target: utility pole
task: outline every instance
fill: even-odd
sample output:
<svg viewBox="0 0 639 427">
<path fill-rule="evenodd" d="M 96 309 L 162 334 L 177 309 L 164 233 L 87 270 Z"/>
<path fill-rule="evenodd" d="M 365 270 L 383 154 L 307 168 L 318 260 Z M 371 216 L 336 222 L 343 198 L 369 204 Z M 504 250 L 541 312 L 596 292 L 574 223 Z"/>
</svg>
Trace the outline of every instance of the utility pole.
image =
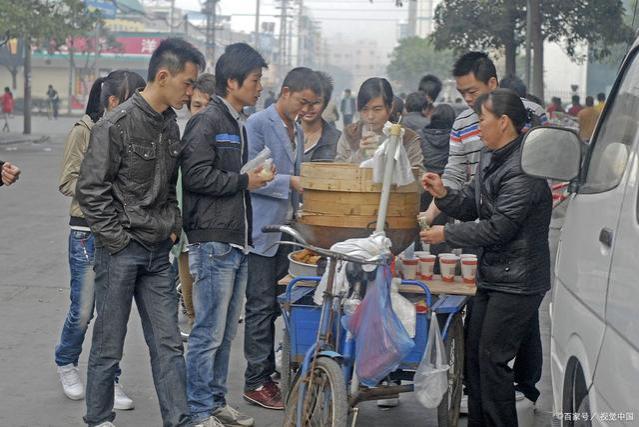
<svg viewBox="0 0 639 427">
<path fill-rule="evenodd" d="M 532 85 L 532 93 L 543 100 L 544 98 L 544 80 L 543 71 L 544 69 L 543 38 L 541 23 L 541 17 L 540 4 L 539 0 L 530 0 L 531 6 L 531 40 L 534 53 L 533 62 Z"/>
<path fill-rule="evenodd" d="M 279 64 L 279 68 L 278 72 L 280 76 L 280 80 L 283 80 L 284 74 L 284 67 L 288 65 L 286 60 L 287 58 L 287 22 L 288 0 L 281 0 L 280 30 L 279 41 L 280 49 Z"/>
<path fill-rule="evenodd" d="M 95 40 L 95 56 L 94 69 L 95 79 L 99 79 L 99 59 L 98 61 L 99 55 L 99 48 L 100 32 L 101 26 L 99 21 L 96 25 Z"/>
<path fill-rule="evenodd" d="M 206 25 L 206 54 L 208 65 L 208 70 L 212 69 L 215 63 L 215 41 L 216 19 L 216 4 L 218 0 L 207 0 L 205 5 Z"/>
<path fill-rule="evenodd" d="M 254 28 L 255 36 L 255 48 L 259 50 L 259 41 L 260 33 L 259 35 L 260 14 L 260 0 L 256 0 L 256 7 L 255 26 L 255 30 Z"/>
<path fill-rule="evenodd" d="M 525 52 L 525 83 L 528 91 L 530 91 L 531 86 L 531 47 L 532 25 L 531 0 L 527 0 L 526 15 L 526 29 Z"/>
<path fill-rule="evenodd" d="M 173 32 L 174 18 L 175 0 L 171 0 L 170 2 L 169 21 L 169 33 L 172 34 Z"/>
<path fill-rule="evenodd" d="M 31 67 L 31 39 L 30 34 L 24 34 L 24 47 L 25 51 L 24 62 L 24 111 L 23 134 L 31 134 L 31 106 L 32 102 L 31 95 Z"/>
<path fill-rule="evenodd" d="M 408 17 L 408 37 L 415 37 L 417 34 L 417 0 L 409 0 Z"/>
<path fill-rule="evenodd" d="M 303 58 L 303 54 L 305 50 L 305 30 L 303 8 L 304 10 L 303 0 L 299 0 L 298 21 L 298 35 L 297 58 L 297 66 L 302 66 L 306 64 Z"/>
</svg>

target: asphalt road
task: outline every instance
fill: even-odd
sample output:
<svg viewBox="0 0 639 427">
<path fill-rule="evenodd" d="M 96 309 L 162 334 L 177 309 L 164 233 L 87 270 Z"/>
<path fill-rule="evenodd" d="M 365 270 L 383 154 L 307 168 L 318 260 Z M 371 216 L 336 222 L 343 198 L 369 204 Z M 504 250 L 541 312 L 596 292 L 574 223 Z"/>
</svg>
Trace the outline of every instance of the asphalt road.
<svg viewBox="0 0 639 427">
<path fill-rule="evenodd" d="M 0 211 L 2 218 L 0 229 L 0 376 L 0 427 L 82 426 L 84 401 L 71 401 L 64 396 L 58 381 L 53 355 L 68 305 L 67 221 L 69 200 L 56 190 L 65 136 L 75 119 L 66 117 L 52 122 L 43 117 L 34 117 L 33 126 L 35 137 L 48 136 L 48 140 L 40 143 L 26 142 L 5 144 L 20 138 L 20 134 L 0 134 L 0 159 L 18 164 L 24 172 L 15 186 L 0 189 Z M 136 405 L 135 410 L 118 412 L 115 422 L 118 426 L 161 426 L 158 404 L 151 378 L 149 359 L 135 307 L 130 320 L 122 365 L 122 383 Z M 422 408 L 411 395 L 402 395 L 400 407 L 383 411 L 371 403 L 362 404 L 357 426 L 436 426 L 434 412 Z M 241 327 L 234 344 L 229 377 L 229 403 L 255 417 L 257 426 L 281 426 L 282 412 L 264 410 L 245 404 L 241 397 L 243 375 L 245 364 L 242 354 L 243 332 Z M 543 378 L 542 397 L 537 409 L 536 426 L 549 425 L 551 420 L 542 410 L 551 411 L 549 379 Z M 85 378 L 90 339 L 86 339 L 80 362 L 82 377 Z M 542 315 L 542 334 L 546 345 L 548 334 L 547 315 Z M 11 119 L 12 130 L 21 130 L 21 117 Z M 460 426 L 467 423 L 463 417 Z"/>
</svg>

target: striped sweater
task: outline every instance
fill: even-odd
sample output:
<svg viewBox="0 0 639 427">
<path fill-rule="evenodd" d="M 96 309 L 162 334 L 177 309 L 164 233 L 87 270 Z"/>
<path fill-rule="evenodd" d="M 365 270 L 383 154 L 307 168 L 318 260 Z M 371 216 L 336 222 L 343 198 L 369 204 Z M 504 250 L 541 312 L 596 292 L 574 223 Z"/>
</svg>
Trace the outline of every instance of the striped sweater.
<svg viewBox="0 0 639 427">
<path fill-rule="evenodd" d="M 445 186 L 454 189 L 460 189 L 474 177 L 480 156 L 480 152 L 484 145 L 481 139 L 479 125 L 479 117 L 470 107 L 458 115 L 451 130 L 448 162 L 442 176 L 442 180 Z M 545 124 L 547 120 L 544 109 L 540 105 L 522 98 L 525 107 L 537 116 L 541 124 Z M 524 128 L 524 132 L 532 126 L 529 122 Z"/>
</svg>

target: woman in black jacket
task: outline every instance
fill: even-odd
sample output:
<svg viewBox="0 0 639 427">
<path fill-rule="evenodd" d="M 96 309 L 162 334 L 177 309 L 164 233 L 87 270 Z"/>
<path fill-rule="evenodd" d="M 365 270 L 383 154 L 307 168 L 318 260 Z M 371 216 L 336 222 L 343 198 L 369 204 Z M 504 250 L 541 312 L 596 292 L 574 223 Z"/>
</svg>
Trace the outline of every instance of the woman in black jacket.
<svg viewBox="0 0 639 427">
<path fill-rule="evenodd" d="M 477 293 L 474 300 L 466 344 L 466 357 L 469 392 L 469 426 L 517 426 L 513 371 L 507 364 L 515 357 L 522 342 L 532 328 L 538 326 L 535 315 L 546 291 L 550 288 L 550 263 L 548 241 L 548 231 L 552 206 L 551 191 L 544 180 L 528 176 L 521 169 L 522 129 L 527 120 L 527 111 L 518 96 L 510 90 L 499 89 L 478 99 L 475 104 L 485 147 L 482 151 L 477 177 L 461 191 L 444 187 L 438 174 L 428 172 L 423 179 L 424 188 L 434 196 L 437 207 L 447 214 L 464 222 L 433 227 L 421 233 L 422 240 L 432 244 L 445 241 L 453 247 L 481 247 L 480 260 L 477 275 Z"/>
</svg>

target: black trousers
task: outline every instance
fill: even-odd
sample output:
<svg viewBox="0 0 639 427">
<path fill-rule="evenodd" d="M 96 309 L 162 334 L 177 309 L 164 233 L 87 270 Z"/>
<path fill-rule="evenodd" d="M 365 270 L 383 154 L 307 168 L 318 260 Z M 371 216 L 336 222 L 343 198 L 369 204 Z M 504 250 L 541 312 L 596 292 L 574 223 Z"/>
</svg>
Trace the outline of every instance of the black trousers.
<svg viewBox="0 0 639 427">
<path fill-rule="evenodd" d="M 515 404 L 514 372 L 508 365 L 517 355 L 523 342 L 530 336 L 531 327 L 538 327 L 538 310 L 544 295 L 520 295 L 479 289 L 474 299 L 466 341 L 466 353 L 469 399 L 469 417 L 468 426 L 502 427 L 517 427 L 517 416 Z"/>
<path fill-rule="evenodd" d="M 276 283 L 287 275 L 289 262 L 287 257 L 291 250 L 291 245 L 280 245 L 276 254 L 272 257 L 268 257 L 250 253 L 248 263 L 248 279 L 246 291 L 244 352 L 247 363 L 245 374 L 245 390 L 255 390 L 268 381 L 275 370 L 274 342 L 275 336 L 275 321 L 281 310 L 277 302 Z"/>
</svg>

